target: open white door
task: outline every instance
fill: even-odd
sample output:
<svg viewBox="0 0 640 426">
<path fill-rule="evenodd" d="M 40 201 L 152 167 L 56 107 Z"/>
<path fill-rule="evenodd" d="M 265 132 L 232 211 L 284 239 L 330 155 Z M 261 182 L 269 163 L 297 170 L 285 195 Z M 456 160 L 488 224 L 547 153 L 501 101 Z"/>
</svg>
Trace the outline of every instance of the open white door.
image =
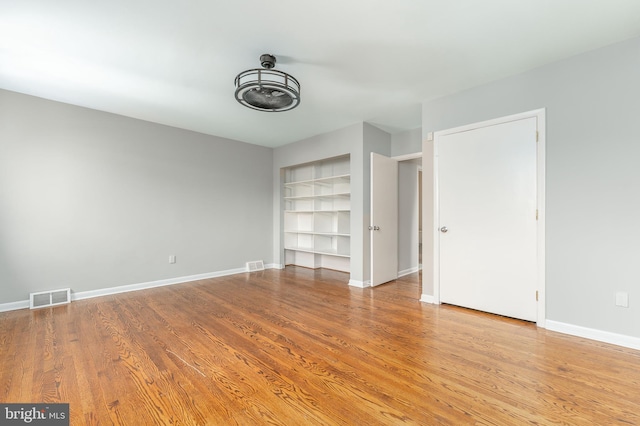
<svg viewBox="0 0 640 426">
<path fill-rule="evenodd" d="M 371 285 L 374 286 L 397 279 L 398 263 L 398 164 L 396 160 L 376 153 L 371 153 L 371 222 L 370 226 L 371 256 Z"/>
<path fill-rule="evenodd" d="M 439 232 L 436 236 L 439 246 L 439 295 L 442 302 L 532 321 L 537 321 L 538 259 L 537 141 L 538 116 L 516 118 L 471 129 L 466 128 L 436 137 L 437 161 L 437 202 L 439 206 Z"/>
</svg>

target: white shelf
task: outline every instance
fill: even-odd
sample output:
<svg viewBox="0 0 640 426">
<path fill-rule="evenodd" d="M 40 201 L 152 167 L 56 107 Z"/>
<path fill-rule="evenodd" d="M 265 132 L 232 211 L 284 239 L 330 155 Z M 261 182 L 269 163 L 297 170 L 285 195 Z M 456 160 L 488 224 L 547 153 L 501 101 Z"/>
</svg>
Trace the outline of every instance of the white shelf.
<svg viewBox="0 0 640 426">
<path fill-rule="evenodd" d="M 313 185 L 313 183 L 317 180 L 313 179 L 309 179 L 309 180 L 298 181 L 294 182 L 285 182 L 284 185 L 286 187 L 294 187 L 299 185 L 303 185 L 308 186 Z"/>
<path fill-rule="evenodd" d="M 292 196 L 287 196 L 283 198 L 286 200 L 295 200 L 310 199 L 323 198 L 346 197 L 350 197 L 350 192 L 341 192 L 339 193 L 317 194 L 312 195 Z"/>
<path fill-rule="evenodd" d="M 335 210 L 284 210 L 284 214 L 289 213 L 293 214 L 300 213 L 335 213 L 346 212 L 350 212 L 350 209 L 339 209 Z"/>
<path fill-rule="evenodd" d="M 335 158 L 291 167 L 284 170 L 283 202 L 284 206 L 284 232 L 285 264 L 295 264 L 308 267 L 327 267 L 350 272 L 350 180 L 350 156 Z"/>
<path fill-rule="evenodd" d="M 283 186 L 290 188 L 298 186 L 311 186 L 315 184 L 322 184 L 326 185 L 348 183 L 350 182 L 350 174 L 342 174 L 344 175 L 334 176 L 322 177 L 305 180 L 292 182 L 285 182 Z"/>
<path fill-rule="evenodd" d="M 346 258 L 350 258 L 350 254 L 342 254 L 337 252 L 337 250 L 330 250 L 320 251 L 306 248 L 298 247 L 285 247 L 285 250 L 287 250 L 299 252 L 316 254 L 321 255 L 327 255 Z M 303 266 L 307 266 L 305 265 L 300 265 Z"/>
<path fill-rule="evenodd" d="M 337 236 L 350 237 L 350 234 L 333 233 L 329 232 L 324 233 L 322 232 L 309 231 L 291 230 L 285 230 L 284 233 L 293 234 L 303 234 L 312 235 L 333 236 Z"/>
</svg>

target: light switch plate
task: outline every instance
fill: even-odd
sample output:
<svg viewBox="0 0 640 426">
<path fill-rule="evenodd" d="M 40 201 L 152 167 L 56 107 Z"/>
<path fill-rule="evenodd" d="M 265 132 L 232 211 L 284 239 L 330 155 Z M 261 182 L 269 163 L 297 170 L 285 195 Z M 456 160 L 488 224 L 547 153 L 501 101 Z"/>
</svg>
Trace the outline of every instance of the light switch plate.
<svg viewBox="0 0 640 426">
<path fill-rule="evenodd" d="M 617 292 L 616 295 L 616 306 L 623 307 L 627 307 L 628 309 L 628 293 L 626 292 Z"/>
</svg>

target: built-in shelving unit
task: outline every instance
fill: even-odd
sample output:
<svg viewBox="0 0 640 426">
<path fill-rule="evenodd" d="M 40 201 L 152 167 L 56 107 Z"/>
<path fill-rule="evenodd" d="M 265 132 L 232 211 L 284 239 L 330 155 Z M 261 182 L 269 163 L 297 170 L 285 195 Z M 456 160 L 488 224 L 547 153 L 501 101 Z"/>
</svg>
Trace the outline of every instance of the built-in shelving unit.
<svg viewBox="0 0 640 426">
<path fill-rule="evenodd" d="M 286 168 L 284 172 L 283 202 L 284 206 L 284 235 L 285 263 L 314 268 L 323 267 L 350 272 L 350 172 L 349 155 Z"/>
</svg>

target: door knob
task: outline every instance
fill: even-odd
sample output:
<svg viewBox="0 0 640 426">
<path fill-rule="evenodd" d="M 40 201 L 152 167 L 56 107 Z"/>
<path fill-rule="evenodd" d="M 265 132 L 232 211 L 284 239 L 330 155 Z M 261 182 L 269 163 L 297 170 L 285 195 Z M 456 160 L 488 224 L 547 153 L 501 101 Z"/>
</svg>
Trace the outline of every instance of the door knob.
<svg viewBox="0 0 640 426">
<path fill-rule="evenodd" d="M 368 228 L 369 230 L 373 230 L 374 228 L 374 227 L 370 225 Z"/>
<path fill-rule="evenodd" d="M 380 230 L 380 227 L 378 226 L 374 226 L 373 229 L 376 230 Z"/>
<path fill-rule="evenodd" d="M 442 233 L 446 233 L 448 230 L 449 229 L 445 226 L 444 226 L 440 228 L 440 230 Z"/>
</svg>

